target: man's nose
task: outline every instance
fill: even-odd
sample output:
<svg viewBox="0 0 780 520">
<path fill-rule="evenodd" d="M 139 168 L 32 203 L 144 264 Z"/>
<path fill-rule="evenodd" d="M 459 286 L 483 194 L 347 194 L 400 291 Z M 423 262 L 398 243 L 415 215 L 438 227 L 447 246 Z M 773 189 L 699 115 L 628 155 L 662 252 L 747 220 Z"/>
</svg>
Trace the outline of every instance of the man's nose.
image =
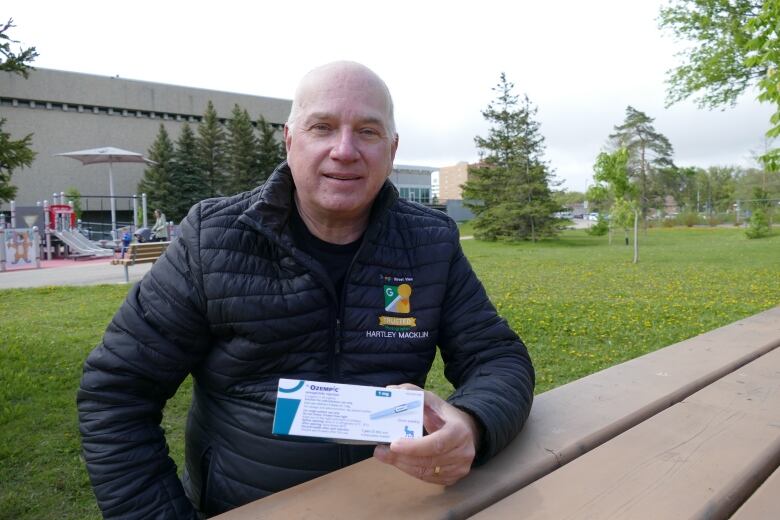
<svg viewBox="0 0 780 520">
<path fill-rule="evenodd" d="M 344 161 L 356 161 L 359 157 L 359 152 L 357 148 L 356 137 L 351 129 L 343 129 L 338 134 L 337 139 L 338 139 L 331 150 L 330 157 L 335 160 Z"/>
</svg>

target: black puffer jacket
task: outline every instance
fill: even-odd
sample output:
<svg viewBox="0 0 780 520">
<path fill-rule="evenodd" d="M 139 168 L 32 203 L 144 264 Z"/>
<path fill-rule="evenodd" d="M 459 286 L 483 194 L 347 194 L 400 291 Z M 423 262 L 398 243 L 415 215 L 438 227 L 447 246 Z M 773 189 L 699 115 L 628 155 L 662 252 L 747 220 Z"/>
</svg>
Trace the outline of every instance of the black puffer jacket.
<svg viewBox="0 0 780 520">
<path fill-rule="evenodd" d="M 294 188 L 287 164 L 282 164 L 264 185 L 254 191 L 229 198 L 204 201 L 192 209 L 181 227 L 182 233 L 144 279 L 134 287 L 109 326 L 101 343 L 86 360 L 78 401 L 84 455 L 98 501 L 106 517 L 139 518 L 185 518 L 195 516 L 190 500 L 206 515 L 221 512 L 368 457 L 372 448 L 274 438 L 270 432 L 279 377 L 381 386 L 409 382 L 423 386 L 438 344 L 446 365 L 446 375 L 457 389 L 448 401 L 478 417 L 485 429 L 480 459 L 486 460 L 506 445 L 520 429 L 532 406 L 533 370 L 524 345 L 496 313 L 460 248 L 456 225 L 442 213 L 398 199 L 395 189 L 387 182 L 380 193 L 361 246 L 349 270 L 340 302 L 322 265 L 292 244 L 287 225 Z M 178 479 L 160 426 L 161 410 L 189 372 L 194 376 L 194 396 L 187 424 L 184 487 Z M 385 287 L 404 283 L 412 287 L 409 313 L 386 312 Z"/>
</svg>

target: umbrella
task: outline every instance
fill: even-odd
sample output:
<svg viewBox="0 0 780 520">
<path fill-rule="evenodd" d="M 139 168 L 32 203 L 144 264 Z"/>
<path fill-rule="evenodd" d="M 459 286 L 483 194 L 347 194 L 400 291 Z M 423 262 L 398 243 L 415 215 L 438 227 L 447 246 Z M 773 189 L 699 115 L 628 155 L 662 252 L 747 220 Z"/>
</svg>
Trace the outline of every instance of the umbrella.
<svg viewBox="0 0 780 520">
<path fill-rule="evenodd" d="M 156 164 L 155 162 L 145 158 L 142 154 L 113 147 L 104 147 L 92 149 L 55 154 L 57 156 L 69 157 L 80 161 L 84 165 L 106 163 L 109 165 L 109 184 L 111 215 L 111 233 L 113 238 L 115 238 L 116 222 L 116 209 L 114 195 L 112 168 L 112 163 L 135 163 Z"/>
</svg>

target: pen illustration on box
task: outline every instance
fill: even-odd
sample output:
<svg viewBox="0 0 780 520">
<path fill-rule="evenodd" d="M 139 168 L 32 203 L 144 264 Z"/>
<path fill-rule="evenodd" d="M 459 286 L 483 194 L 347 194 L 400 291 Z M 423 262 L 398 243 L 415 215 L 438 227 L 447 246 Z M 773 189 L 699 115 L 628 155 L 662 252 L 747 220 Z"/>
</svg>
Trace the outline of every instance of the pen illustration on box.
<svg viewBox="0 0 780 520">
<path fill-rule="evenodd" d="M 394 407 L 375 412 L 370 415 L 370 419 L 373 420 L 393 416 L 419 407 L 422 403 L 420 400 L 402 404 Z"/>
</svg>

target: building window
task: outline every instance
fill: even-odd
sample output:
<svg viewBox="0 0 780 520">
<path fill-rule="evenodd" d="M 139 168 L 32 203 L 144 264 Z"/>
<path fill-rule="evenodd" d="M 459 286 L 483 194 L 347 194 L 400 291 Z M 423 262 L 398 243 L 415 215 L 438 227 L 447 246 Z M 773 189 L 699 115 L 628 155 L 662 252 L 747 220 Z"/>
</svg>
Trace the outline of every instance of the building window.
<svg viewBox="0 0 780 520">
<path fill-rule="evenodd" d="M 402 199 L 425 204 L 430 204 L 430 188 L 418 187 L 399 187 L 399 194 Z"/>
</svg>

